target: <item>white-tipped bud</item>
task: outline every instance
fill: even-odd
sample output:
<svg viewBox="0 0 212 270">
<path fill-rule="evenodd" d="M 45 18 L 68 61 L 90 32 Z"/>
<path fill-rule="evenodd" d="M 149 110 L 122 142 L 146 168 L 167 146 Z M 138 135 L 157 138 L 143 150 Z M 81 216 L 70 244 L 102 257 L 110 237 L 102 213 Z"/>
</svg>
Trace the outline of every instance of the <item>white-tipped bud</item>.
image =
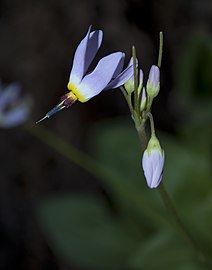
<svg viewBox="0 0 212 270">
<path fill-rule="evenodd" d="M 144 152 L 142 160 L 142 165 L 144 172 L 145 177 L 149 188 L 157 188 L 160 183 L 162 179 L 162 175 L 163 171 L 165 156 L 164 151 L 161 147 L 159 142 L 156 136 L 152 135 L 149 141 L 147 148 Z"/>
<path fill-rule="evenodd" d="M 152 98 L 156 97 L 158 95 L 160 88 L 160 70 L 158 66 L 153 65 L 150 70 L 148 79 L 147 84 L 147 94 Z"/>
<path fill-rule="evenodd" d="M 128 94 L 132 94 L 130 93 L 134 92 L 134 74 L 124 85 L 125 88 Z M 143 84 L 143 72 L 140 68 L 138 76 L 138 94 L 140 94 Z M 130 62 L 131 64 L 131 61 Z"/>
<path fill-rule="evenodd" d="M 146 97 L 146 92 L 144 87 L 143 87 L 141 100 L 140 105 L 140 110 L 141 112 L 145 109 L 147 100 Z"/>
<path fill-rule="evenodd" d="M 143 85 L 143 72 L 140 68 L 139 73 L 139 80 L 138 91 L 138 95 L 140 95 Z"/>
<path fill-rule="evenodd" d="M 124 85 L 125 88 L 128 94 L 129 94 L 133 93 L 134 89 L 134 77 L 132 76 Z"/>
</svg>

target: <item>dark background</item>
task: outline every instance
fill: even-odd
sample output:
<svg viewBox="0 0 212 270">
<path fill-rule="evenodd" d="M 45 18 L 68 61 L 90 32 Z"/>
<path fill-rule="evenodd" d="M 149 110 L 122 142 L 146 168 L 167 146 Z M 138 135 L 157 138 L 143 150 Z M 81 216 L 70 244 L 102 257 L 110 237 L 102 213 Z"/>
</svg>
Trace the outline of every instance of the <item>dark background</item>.
<svg viewBox="0 0 212 270">
<path fill-rule="evenodd" d="M 193 0 L 188 1 L 180 0 L 139 0 L 132 1 L 122 0 L 97 0 L 85 1 L 81 0 L 39 1 L 8 0 L 0 2 L 0 76 L 4 84 L 19 81 L 23 86 L 23 91 L 30 94 L 33 100 L 33 107 L 31 115 L 34 122 L 39 119 L 58 102 L 60 97 L 65 93 L 74 52 L 78 44 L 91 24 L 93 30 L 100 29 L 104 30 L 104 40 L 96 60 L 111 52 L 120 50 L 126 52 L 126 65 L 130 57 L 132 44 L 136 46 L 139 62 L 146 76 L 151 65 L 157 63 L 159 31 L 164 31 L 164 51 L 161 74 L 161 92 L 154 104 L 153 111 L 157 128 L 176 135 L 176 127 L 185 120 L 187 110 L 184 102 L 178 96 L 179 87 L 178 72 L 183 64 L 180 60 L 189 38 L 200 33 L 207 36 L 211 35 L 212 5 L 210 0 Z M 37 202 L 47 194 L 57 192 L 68 191 L 82 191 L 90 193 L 104 193 L 104 187 L 92 176 L 67 160 L 22 128 L 17 128 L 0 131 L 0 255 L 0 269 L 32 270 L 43 269 L 82 269 L 74 265 L 69 266 L 56 257 L 49 247 L 34 215 L 34 208 Z M 85 152 L 87 151 L 87 136 L 92 126 L 101 121 L 115 117 L 129 115 L 128 108 L 120 91 L 117 89 L 102 93 L 85 104 L 78 103 L 69 109 L 61 112 L 43 123 L 44 126 Z"/>
</svg>

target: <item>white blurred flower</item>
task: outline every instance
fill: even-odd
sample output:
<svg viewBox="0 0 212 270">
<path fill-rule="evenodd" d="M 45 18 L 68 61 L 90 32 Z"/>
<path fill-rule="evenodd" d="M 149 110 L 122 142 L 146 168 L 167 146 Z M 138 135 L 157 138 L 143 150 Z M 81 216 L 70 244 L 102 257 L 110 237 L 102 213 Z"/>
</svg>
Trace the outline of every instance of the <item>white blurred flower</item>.
<svg viewBox="0 0 212 270">
<path fill-rule="evenodd" d="M 21 95 L 21 88 L 20 84 L 16 83 L 12 83 L 5 87 L 3 86 L 1 82 L 0 83 L 0 127 L 5 128 L 11 128 L 19 125 L 24 123 L 29 117 L 30 110 L 31 106 L 31 102 L 30 98 L 25 96 L 23 98 Z"/>
</svg>

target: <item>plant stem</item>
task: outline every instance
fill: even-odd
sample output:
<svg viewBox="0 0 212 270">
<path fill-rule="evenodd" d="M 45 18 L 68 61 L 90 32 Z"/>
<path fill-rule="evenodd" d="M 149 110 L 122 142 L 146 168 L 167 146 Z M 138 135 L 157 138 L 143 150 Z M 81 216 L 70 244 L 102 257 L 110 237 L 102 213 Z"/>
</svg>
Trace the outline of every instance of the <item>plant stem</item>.
<svg viewBox="0 0 212 270">
<path fill-rule="evenodd" d="M 126 181 L 121 177 L 98 161 L 85 153 L 79 150 L 71 144 L 66 142 L 64 140 L 45 128 L 39 125 L 29 124 L 24 126 L 24 129 L 35 137 L 39 139 L 47 145 L 58 153 L 65 157 L 70 161 L 74 163 L 101 181 L 110 194 L 116 204 L 123 207 L 123 204 L 127 202 L 127 207 L 131 207 L 133 209 L 138 209 L 138 212 L 143 214 L 147 219 L 151 221 L 151 224 L 154 224 L 156 229 L 158 222 L 162 226 L 167 226 L 167 220 L 158 213 L 151 206 L 147 206 L 141 192 L 135 187 L 130 183 Z"/>
<path fill-rule="evenodd" d="M 131 116 L 133 116 L 134 110 L 133 109 L 131 97 L 131 94 L 128 94 L 125 90 L 123 86 L 120 87 L 120 88 L 126 100 L 130 110 L 131 114 Z"/>
<path fill-rule="evenodd" d="M 134 108 L 136 113 L 139 114 L 139 106 L 138 89 L 138 75 L 137 64 L 136 49 L 134 45 L 132 48 L 133 65 L 134 73 Z"/>
<path fill-rule="evenodd" d="M 207 269 L 212 269 L 211 267 L 212 267 L 207 257 L 204 253 L 200 248 L 183 223 L 177 212 L 176 208 L 175 208 L 173 203 L 163 183 L 161 182 L 158 188 L 159 191 L 163 201 L 170 214 L 175 221 L 176 224 L 190 244 L 196 252 L 198 256 L 199 262 Z"/>
<path fill-rule="evenodd" d="M 163 49 L 163 32 L 160 32 L 159 35 L 159 48 L 158 63 L 158 67 L 161 68 L 162 59 Z"/>
<path fill-rule="evenodd" d="M 150 124 L 151 132 L 151 136 L 154 136 L 155 134 L 154 122 L 152 114 L 149 112 L 147 114 L 148 118 L 149 116 Z"/>
<path fill-rule="evenodd" d="M 205 269 L 212 269 L 212 265 L 211 265 L 210 261 L 205 254 L 200 248 L 187 229 L 181 219 L 177 212 L 177 211 L 168 193 L 163 183 L 161 182 L 158 188 L 160 194 L 163 202 L 176 224 L 197 254 L 198 256 L 199 262 L 203 265 Z M 147 144 L 147 139 L 145 143 L 144 140 L 146 137 L 145 129 L 141 129 L 138 133 L 140 140 L 142 146 Z M 147 113 L 150 120 L 151 128 L 152 130 L 153 119 L 151 113 Z M 144 150 L 147 148 L 145 147 L 142 149 Z M 139 133 L 141 132 L 142 134 Z"/>
</svg>

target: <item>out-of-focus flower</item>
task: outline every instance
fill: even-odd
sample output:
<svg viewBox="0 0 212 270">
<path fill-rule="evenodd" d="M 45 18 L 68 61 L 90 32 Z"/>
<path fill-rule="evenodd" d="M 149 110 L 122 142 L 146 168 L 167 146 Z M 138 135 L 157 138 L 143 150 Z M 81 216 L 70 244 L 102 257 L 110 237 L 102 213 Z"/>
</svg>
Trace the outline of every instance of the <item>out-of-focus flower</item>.
<svg viewBox="0 0 212 270">
<path fill-rule="evenodd" d="M 2 86 L 2 83 L 0 83 L 0 127 L 5 128 L 11 128 L 19 125 L 24 123 L 29 117 L 31 105 L 31 101 L 29 97 L 22 97 L 21 94 L 21 86 L 17 83 L 12 83 L 5 87 Z"/>
<path fill-rule="evenodd" d="M 160 88 L 160 70 L 158 66 L 154 65 L 153 64 L 150 70 L 148 79 L 147 84 L 147 94 L 152 98 L 156 97 L 158 95 Z"/>
<path fill-rule="evenodd" d="M 144 172 L 145 177 L 149 188 L 157 188 L 160 183 L 162 179 L 162 176 L 165 158 L 164 150 L 162 149 L 158 140 L 156 136 L 153 134 L 150 139 L 147 148 L 144 153 L 143 155 L 142 164 Z"/>
<path fill-rule="evenodd" d="M 103 36 L 103 32 L 100 30 L 98 30 L 91 32 L 91 26 L 90 26 L 86 35 L 82 40 L 78 46 L 75 53 L 72 67 L 68 84 L 68 88 L 69 92 L 61 98 L 61 102 L 59 104 L 46 114 L 47 115 L 38 122 L 50 117 L 50 116 L 64 108 L 68 108 L 70 106 L 76 101 L 85 102 L 97 95 L 103 90 L 109 89 L 116 88 L 122 85 L 132 76 L 133 72 L 133 67 L 131 66 L 127 67 L 123 72 L 124 61 L 125 55 L 123 52 L 116 52 L 106 56 L 101 59 L 98 63 L 96 67 L 92 72 L 88 73 L 88 69 L 95 56 L 101 45 Z"/>
</svg>

